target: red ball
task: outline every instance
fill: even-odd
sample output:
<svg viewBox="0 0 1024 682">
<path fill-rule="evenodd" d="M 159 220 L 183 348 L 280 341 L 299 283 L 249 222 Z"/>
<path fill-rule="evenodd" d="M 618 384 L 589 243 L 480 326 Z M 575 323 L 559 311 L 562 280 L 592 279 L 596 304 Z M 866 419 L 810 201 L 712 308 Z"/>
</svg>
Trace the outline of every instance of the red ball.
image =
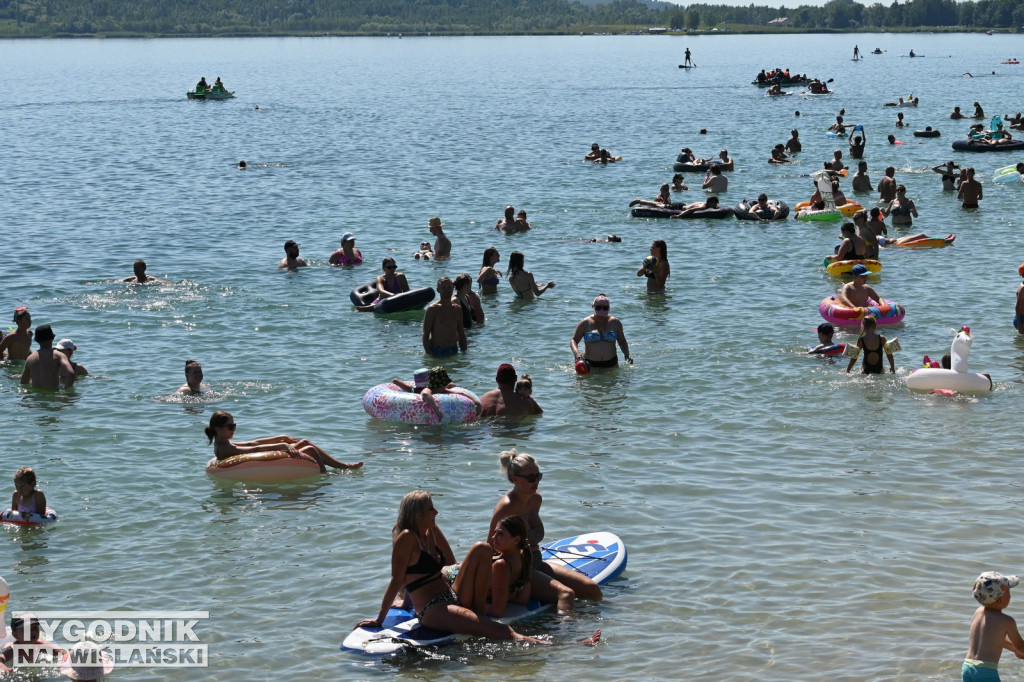
<svg viewBox="0 0 1024 682">
<path fill-rule="evenodd" d="M 585 375 L 590 373 L 590 368 L 589 364 L 582 359 L 576 362 L 575 367 L 576 372 L 581 375 Z"/>
</svg>

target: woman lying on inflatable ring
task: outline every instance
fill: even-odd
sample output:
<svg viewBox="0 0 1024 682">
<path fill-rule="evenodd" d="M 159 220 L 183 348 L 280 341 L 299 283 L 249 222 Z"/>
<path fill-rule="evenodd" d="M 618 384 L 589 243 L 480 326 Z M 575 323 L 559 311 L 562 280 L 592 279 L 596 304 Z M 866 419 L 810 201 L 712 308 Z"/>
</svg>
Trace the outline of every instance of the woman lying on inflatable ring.
<svg viewBox="0 0 1024 682">
<path fill-rule="evenodd" d="M 347 464 L 336 459 L 307 439 L 298 439 L 285 435 L 260 438 L 251 441 L 233 442 L 228 439 L 235 434 L 236 424 L 232 415 L 224 411 L 216 411 L 211 415 L 209 426 L 204 429 L 209 441 L 214 445 L 214 454 L 219 461 L 233 456 L 266 452 L 288 452 L 292 457 L 310 460 L 318 464 L 322 473 L 328 466 L 338 469 L 349 469 L 362 467 L 363 463 Z"/>
</svg>

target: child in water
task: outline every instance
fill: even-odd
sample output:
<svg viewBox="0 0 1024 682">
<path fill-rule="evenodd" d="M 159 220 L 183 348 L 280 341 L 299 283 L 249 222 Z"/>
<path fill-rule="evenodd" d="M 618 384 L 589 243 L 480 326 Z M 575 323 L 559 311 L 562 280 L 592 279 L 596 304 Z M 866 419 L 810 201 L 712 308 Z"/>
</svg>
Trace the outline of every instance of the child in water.
<svg viewBox="0 0 1024 682">
<path fill-rule="evenodd" d="M 862 332 L 856 343 L 857 350 L 850 359 L 846 372 L 849 373 L 862 350 L 865 354 L 862 366 L 862 374 L 880 374 L 884 372 L 881 355 L 883 350 L 888 358 L 891 373 L 895 373 L 894 359 L 887 340 L 884 336 L 877 334 L 877 320 L 872 316 L 865 316 L 862 323 Z"/>
<path fill-rule="evenodd" d="M 21 664 L 36 664 L 44 661 L 39 654 L 45 654 L 49 656 L 51 661 L 58 656 L 67 653 L 53 643 L 40 638 L 40 624 L 31 614 L 16 616 L 11 618 L 11 632 L 14 641 L 6 644 L 0 649 L 0 675 L 16 668 Z"/>
<path fill-rule="evenodd" d="M 524 373 L 521 378 L 517 381 L 515 388 L 515 392 L 528 400 L 536 406 L 538 415 L 544 412 L 532 397 L 532 380 L 529 374 Z"/>
<path fill-rule="evenodd" d="M 970 628 L 968 651 L 962 666 L 962 681 L 967 682 L 999 682 L 998 664 L 1003 648 L 1010 650 L 1019 658 L 1024 659 L 1024 640 L 1019 633 L 1015 620 L 1002 612 L 1010 603 L 1010 588 L 1019 585 L 1019 579 L 1015 576 L 1005 576 L 995 572 L 985 572 L 980 575 L 974 585 L 973 596 L 982 605 L 975 611 Z"/>
<path fill-rule="evenodd" d="M 33 469 L 29 467 L 21 467 L 16 472 L 14 477 L 15 491 L 12 496 L 11 509 L 24 515 L 38 514 L 45 515 L 47 506 L 45 494 L 35 488 L 37 482 L 36 475 Z"/>
<path fill-rule="evenodd" d="M 843 352 L 841 351 L 845 349 L 845 344 L 837 344 L 833 342 L 834 331 L 834 327 L 831 323 L 823 322 L 817 326 L 818 345 L 810 348 L 807 354 L 831 354 L 834 349 L 836 354 Z"/>
</svg>

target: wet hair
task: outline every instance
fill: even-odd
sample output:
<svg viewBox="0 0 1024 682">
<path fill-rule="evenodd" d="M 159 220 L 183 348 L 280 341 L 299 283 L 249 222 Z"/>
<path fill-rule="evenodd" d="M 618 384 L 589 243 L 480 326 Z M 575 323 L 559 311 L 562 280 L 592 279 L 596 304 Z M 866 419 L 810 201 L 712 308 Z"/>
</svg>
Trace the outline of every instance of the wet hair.
<svg viewBox="0 0 1024 682">
<path fill-rule="evenodd" d="M 136 259 L 133 264 L 133 270 L 138 276 L 140 269 L 142 273 L 145 273 L 147 267 L 146 262 L 142 259 Z"/>
<path fill-rule="evenodd" d="M 193 359 L 187 359 L 185 362 L 185 371 L 187 372 L 190 366 L 195 365 L 202 367 L 201 366 L 199 362 Z"/>
<path fill-rule="evenodd" d="M 868 213 L 866 209 L 859 209 L 853 216 L 854 222 L 858 219 L 862 219 L 866 221 L 868 216 Z"/>
<path fill-rule="evenodd" d="M 428 387 L 432 390 L 446 387 L 452 381 L 444 368 L 440 366 L 435 366 L 428 371 Z"/>
<path fill-rule="evenodd" d="M 652 242 L 652 246 L 656 247 L 659 252 L 659 258 L 663 261 L 667 260 L 667 243 L 663 240 L 659 239 Z"/>
<path fill-rule="evenodd" d="M 951 369 L 951 357 L 950 353 L 947 353 L 942 356 L 941 361 L 941 367 L 944 369 Z"/>
<path fill-rule="evenodd" d="M 21 318 L 26 316 L 30 316 L 30 312 L 27 307 L 22 307 L 15 309 L 12 320 L 12 321 L 17 322 Z"/>
<path fill-rule="evenodd" d="M 719 206 L 719 198 L 716 196 L 711 196 L 707 198 L 706 204 L 709 208 L 713 208 Z"/>
<path fill-rule="evenodd" d="M 767 201 L 767 194 L 762 192 L 758 196 L 757 201 L 759 202 L 763 201 Z"/>
<path fill-rule="evenodd" d="M 902 192 L 906 193 L 906 186 L 902 184 L 898 184 L 896 188 L 897 193 Z"/>
<path fill-rule="evenodd" d="M 209 421 L 209 425 L 205 429 L 205 433 L 208 439 L 208 443 L 212 444 L 214 440 L 216 428 L 226 425 L 228 422 L 233 420 L 232 415 L 226 411 L 218 410 L 212 414 Z"/>
<path fill-rule="evenodd" d="M 510 205 L 509 205 L 505 207 L 504 211 L 504 215 L 507 217 L 513 217 L 515 212 L 514 206 Z"/>
<path fill-rule="evenodd" d="M 399 506 L 396 522 L 393 528 L 392 535 L 393 541 L 403 530 L 409 530 L 416 533 L 418 529 L 417 524 L 419 518 L 432 504 L 432 496 L 428 491 L 416 490 L 408 493 L 404 496 Z"/>
<path fill-rule="evenodd" d="M 286 254 L 292 249 L 298 252 L 299 248 L 298 243 L 293 240 L 287 240 L 284 244 L 283 248 Z"/>
<path fill-rule="evenodd" d="M 513 483 L 513 477 L 519 474 L 523 467 L 529 464 L 537 465 L 536 459 L 527 453 L 519 453 L 514 447 L 512 450 L 504 451 L 499 454 L 499 459 L 501 471 L 506 474 L 507 479 Z"/>
<path fill-rule="evenodd" d="M 383 259 L 382 264 L 382 269 L 389 265 L 389 264 L 394 265 L 397 267 L 396 261 L 391 257 L 387 257 Z"/>
<path fill-rule="evenodd" d="M 710 171 L 712 175 L 721 175 L 722 171 L 718 164 L 715 164 L 710 167 Z"/>
<path fill-rule="evenodd" d="M 529 529 L 521 516 L 515 515 L 510 515 L 501 519 L 497 525 L 503 528 L 509 536 L 519 538 L 517 549 L 521 556 L 521 567 L 519 573 L 515 578 L 510 580 L 510 584 L 528 584 L 532 573 L 532 553 L 530 549 L 528 537 Z"/>
<path fill-rule="evenodd" d="M 841 232 L 847 232 L 854 233 L 856 232 L 856 228 L 854 223 L 847 221 L 842 224 L 841 228 Z"/>
<path fill-rule="evenodd" d="M 488 247 L 483 254 L 482 266 L 487 267 L 491 265 L 491 258 L 499 254 L 497 247 Z"/>
<path fill-rule="evenodd" d="M 863 319 L 862 326 L 865 331 L 869 329 L 875 329 L 877 326 L 877 322 L 874 316 L 870 315 L 866 315 Z"/>
<path fill-rule="evenodd" d="M 525 261 L 524 253 L 518 251 L 514 251 L 509 255 L 508 270 L 506 271 L 506 275 L 523 270 Z"/>
<path fill-rule="evenodd" d="M 882 209 L 877 206 L 870 208 L 870 215 L 872 218 L 879 219 L 882 214 Z"/>
<path fill-rule="evenodd" d="M 520 377 L 516 383 L 515 392 L 518 393 L 522 393 L 521 389 L 528 390 L 532 390 L 533 387 L 532 380 L 529 374 L 525 373 Z"/>
<path fill-rule="evenodd" d="M 798 133 L 799 134 L 797 129 L 793 129 L 792 131 L 791 129 L 791 135 L 794 137 L 798 137 Z"/>
<path fill-rule="evenodd" d="M 683 174 L 681 173 L 675 173 L 672 178 L 672 182 L 675 183 L 677 180 L 681 182 L 684 178 Z"/>
<path fill-rule="evenodd" d="M 15 487 L 20 483 L 24 483 L 30 485 L 34 488 L 36 486 L 37 480 L 34 470 L 30 467 L 21 467 L 15 472 L 14 479 Z"/>
<path fill-rule="evenodd" d="M 472 287 L 472 278 L 469 274 L 465 273 L 461 273 L 455 277 L 454 283 L 455 289 L 458 290 L 468 285 L 468 286 Z"/>
<path fill-rule="evenodd" d="M 450 277 L 444 276 L 437 280 L 436 286 L 439 290 L 442 284 L 450 284 L 454 289 L 454 284 Z"/>
</svg>

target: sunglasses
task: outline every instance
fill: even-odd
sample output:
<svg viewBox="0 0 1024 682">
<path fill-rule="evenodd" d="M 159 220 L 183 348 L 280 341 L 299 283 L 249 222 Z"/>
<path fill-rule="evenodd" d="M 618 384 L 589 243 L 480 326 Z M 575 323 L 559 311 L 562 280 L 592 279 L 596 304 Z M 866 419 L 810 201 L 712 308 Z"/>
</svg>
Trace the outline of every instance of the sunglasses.
<svg viewBox="0 0 1024 682">
<path fill-rule="evenodd" d="M 384 268 L 382 269 L 389 270 L 396 270 L 397 268 L 397 266 L 393 265 L 391 266 L 384 266 Z"/>
<path fill-rule="evenodd" d="M 610 306 L 606 305 L 599 305 L 594 307 L 595 310 L 604 310 L 606 311 L 610 309 Z"/>
<path fill-rule="evenodd" d="M 543 477 L 543 473 L 535 473 L 537 474 L 521 475 L 516 476 L 525 480 L 530 483 L 535 483 L 540 481 Z"/>
<path fill-rule="evenodd" d="M 223 425 L 227 428 L 231 430 L 235 430 L 237 425 L 233 422 Z"/>
</svg>

